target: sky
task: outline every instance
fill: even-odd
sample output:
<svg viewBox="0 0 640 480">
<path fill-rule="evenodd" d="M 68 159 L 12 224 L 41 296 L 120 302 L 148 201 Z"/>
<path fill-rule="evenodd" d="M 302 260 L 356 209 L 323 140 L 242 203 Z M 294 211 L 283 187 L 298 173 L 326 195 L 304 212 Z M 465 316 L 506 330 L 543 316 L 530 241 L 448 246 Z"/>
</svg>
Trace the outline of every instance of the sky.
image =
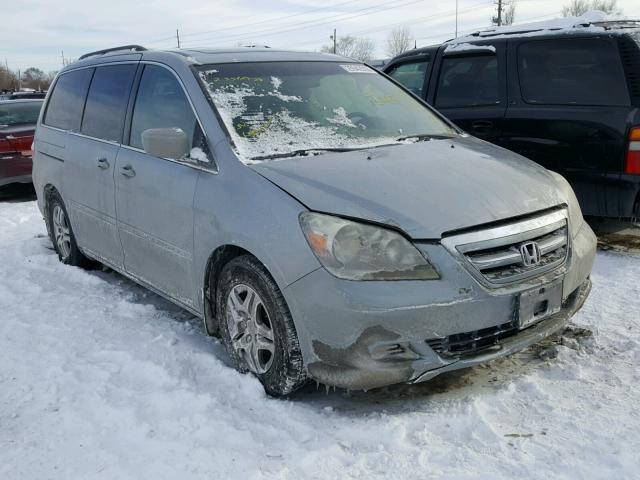
<svg viewBox="0 0 640 480">
<path fill-rule="evenodd" d="M 434 44 L 454 37 L 456 0 L 217 0 L 206 2 L 199 0 L 114 0 L 95 2 L 84 0 L 0 0 L 0 60 L 14 70 L 35 66 L 48 72 L 61 69 L 63 59 L 76 59 L 83 53 L 119 45 L 139 44 L 149 48 L 177 48 L 176 29 L 180 31 L 181 47 L 221 47 L 252 44 L 303 50 L 319 50 L 323 44 L 329 44 L 334 27 L 338 36 L 349 35 L 368 37 L 376 43 L 375 58 L 386 58 L 385 42 L 390 30 L 405 25 L 410 28 L 418 46 Z M 458 32 L 463 34 L 489 26 L 491 16 L 495 14 L 494 0 L 458 0 Z M 570 0 L 517 0 L 515 24 L 549 19 L 560 16 L 563 4 Z M 618 0 L 618 5 L 627 17 L 640 19 L 640 0 Z"/>
</svg>

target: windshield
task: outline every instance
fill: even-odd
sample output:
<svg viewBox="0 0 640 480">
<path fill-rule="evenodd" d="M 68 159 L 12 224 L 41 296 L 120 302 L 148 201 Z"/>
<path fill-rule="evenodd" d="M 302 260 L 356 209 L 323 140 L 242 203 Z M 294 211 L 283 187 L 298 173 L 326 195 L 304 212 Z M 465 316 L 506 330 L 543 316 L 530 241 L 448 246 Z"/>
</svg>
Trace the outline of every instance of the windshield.
<svg viewBox="0 0 640 480">
<path fill-rule="evenodd" d="M 273 156 L 278 157 L 314 150 L 363 148 L 409 141 L 411 136 L 430 137 L 450 137 L 456 132 L 412 96 L 372 69 L 362 64 L 323 62 L 268 62 L 210 65 L 199 67 L 200 75 L 227 128 L 231 134 L 240 159 L 248 164 Z"/>
<path fill-rule="evenodd" d="M 7 101 L 9 102 L 0 104 L 0 125 L 9 126 L 27 124 L 36 124 L 42 104 L 42 102 L 28 102 Z"/>
</svg>

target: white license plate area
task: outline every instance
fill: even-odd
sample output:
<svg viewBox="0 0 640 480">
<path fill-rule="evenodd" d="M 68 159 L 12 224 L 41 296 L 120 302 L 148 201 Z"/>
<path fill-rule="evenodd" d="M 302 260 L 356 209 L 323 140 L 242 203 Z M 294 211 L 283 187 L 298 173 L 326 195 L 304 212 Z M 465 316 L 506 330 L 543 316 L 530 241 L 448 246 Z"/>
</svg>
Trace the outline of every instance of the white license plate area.
<svg viewBox="0 0 640 480">
<path fill-rule="evenodd" d="M 541 287 L 520 293 L 518 305 L 518 312 L 519 328 L 524 329 L 560 311 L 562 304 L 562 281 L 541 286 Z"/>
</svg>

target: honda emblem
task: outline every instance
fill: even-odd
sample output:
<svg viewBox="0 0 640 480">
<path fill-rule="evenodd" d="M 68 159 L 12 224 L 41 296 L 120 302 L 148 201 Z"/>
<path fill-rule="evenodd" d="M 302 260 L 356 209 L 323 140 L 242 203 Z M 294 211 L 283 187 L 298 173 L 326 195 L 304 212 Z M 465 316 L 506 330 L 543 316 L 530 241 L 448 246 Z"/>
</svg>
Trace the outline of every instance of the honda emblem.
<svg viewBox="0 0 640 480">
<path fill-rule="evenodd" d="M 541 260 L 541 253 L 539 245 L 535 242 L 527 242 L 520 245 L 520 251 L 522 259 L 523 265 L 527 267 L 534 266 L 539 264 Z"/>
</svg>

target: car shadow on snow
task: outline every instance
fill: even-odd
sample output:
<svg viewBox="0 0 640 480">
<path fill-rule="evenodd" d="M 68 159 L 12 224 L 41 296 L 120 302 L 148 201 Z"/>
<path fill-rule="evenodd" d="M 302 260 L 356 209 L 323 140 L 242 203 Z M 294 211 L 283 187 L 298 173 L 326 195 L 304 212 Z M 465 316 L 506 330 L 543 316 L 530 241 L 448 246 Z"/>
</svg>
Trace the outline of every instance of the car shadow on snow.
<svg viewBox="0 0 640 480">
<path fill-rule="evenodd" d="M 9 203 L 15 203 L 28 202 L 36 200 L 36 194 L 33 186 L 30 182 L 29 184 L 11 184 L 0 187 L 0 202 Z"/>
</svg>

